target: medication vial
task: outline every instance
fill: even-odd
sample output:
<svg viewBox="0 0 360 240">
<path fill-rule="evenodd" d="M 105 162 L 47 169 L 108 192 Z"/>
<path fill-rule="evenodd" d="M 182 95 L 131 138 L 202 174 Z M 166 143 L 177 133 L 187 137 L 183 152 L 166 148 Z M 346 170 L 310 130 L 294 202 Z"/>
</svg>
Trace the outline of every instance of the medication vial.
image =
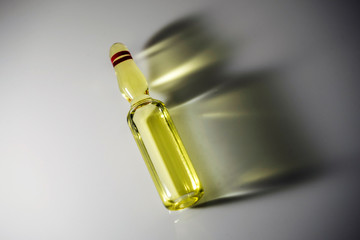
<svg viewBox="0 0 360 240">
<path fill-rule="evenodd" d="M 110 50 L 110 57 L 115 70 L 120 90 L 125 99 L 129 100 L 131 107 L 127 119 L 129 126 L 138 146 L 160 196 L 166 208 L 170 210 L 177 210 L 186 208 L 195 204 L 203 196 L 203 189 L 196 173 L 164 103 L 149 96 L 148 85 L 145 78 L 133 60 L 126 46 L 120 43 L 114 43 Z"/>
</svg>

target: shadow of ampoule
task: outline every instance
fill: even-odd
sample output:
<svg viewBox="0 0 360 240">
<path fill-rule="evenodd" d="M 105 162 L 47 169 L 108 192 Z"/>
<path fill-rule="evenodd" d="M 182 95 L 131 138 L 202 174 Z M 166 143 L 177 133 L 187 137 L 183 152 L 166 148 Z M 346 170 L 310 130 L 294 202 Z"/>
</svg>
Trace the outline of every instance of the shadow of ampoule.
<svg viewBox="0 0 360 240">
<path fill-rule="evenodd" d="M 229 74 L 225 71 L 227 62 L 231 60 L 231 47 L 206 27 L 202 18 L 198 16 L 183 19 L 172 24 L 162 30 L 149 40 L 142 55 L 148 61 L 150 89 L 163 95 L 177 129 L 202 183 L 205 190 L 204 196 L 199 203 L 200 207 L 227 202 L 218 199 L 242 199 L 238 196 L 252 195 L 264 191 L 270 191 L 275 185 L 280 186 L 294 175 L 299 179 L 306 179 L 310 170 L 316 163 L 313 152 L 301 130 L 297 125 L 296 115 L 288 104 L 281 82 L 283 77 L 274 69 L 237 74 Z"/>
<path fill-rule="evenodd" d="M 280 186 L 282 178 L 285 184 L 291 175 L 303 175 L 305 180 L 307 173 L 306 169 L 310 169 L 315 164 L 313 154 L 299 129 L 294 127 L 293 115 L 282 102 L 280 93 L 277 87 L 277 74 L 269 72 L 261 72 L 234 77 L 228 77 L 227 81 L 217 87 L 212 91 L 192 101 L 170 108 L 171 113 L 180 135 L 204 186 L 206 193 L 200 204 L 220 198 L 232 196 L 242 196 L 270 189 L 273 185 Z"/>
<path fill-rule="evenodd" d="M 146 44 L 143 51 L 138 57 L 146 60 L 148 71 L 148 79 L 151 91 L 162 94 L 166 101 L 167 107 L 173 107 L 196 97 L 207 91 L 212 89 L 221 82 L 224 75 L 223 70 L 230 58 L 231 50 L 230 44 L 223 40 L 219 40 L 219 37 L 213 37 L 217 34 L 210 30 L 200 14 L 182 19 L 171 24 L 163 29 L 152 37 Z"/>
</svg>

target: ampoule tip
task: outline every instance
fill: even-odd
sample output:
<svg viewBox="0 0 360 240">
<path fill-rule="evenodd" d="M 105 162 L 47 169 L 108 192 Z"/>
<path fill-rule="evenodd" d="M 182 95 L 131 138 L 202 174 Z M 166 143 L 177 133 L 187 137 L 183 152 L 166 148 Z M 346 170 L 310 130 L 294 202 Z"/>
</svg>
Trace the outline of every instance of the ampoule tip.
<svg viewBox="0 0 360 240">
<path fill-rule="evenodd" d="M 110 49 L 110 55 L 111 61 L 114 67 L 120 63 L 127 60 L 132 59 L 132 57 L 128 49 L 124 44 L 117 42 L 112 45 Z"/>
</svg>

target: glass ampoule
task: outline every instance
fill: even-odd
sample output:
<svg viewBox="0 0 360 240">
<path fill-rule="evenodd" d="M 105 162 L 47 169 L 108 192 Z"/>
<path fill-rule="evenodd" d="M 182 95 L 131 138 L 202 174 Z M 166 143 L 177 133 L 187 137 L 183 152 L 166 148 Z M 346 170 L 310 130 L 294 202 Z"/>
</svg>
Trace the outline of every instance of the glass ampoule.
<svg viewBox="0 0 360 240">
<path fill-rule="evenodd" d="M 125 99 L 132 105 L 127 117 L 128 124 L 134 137 L 165 207 L 170 210 L 177 210 L 189 207 L 195 204 L 203 196 L 203 188 L 174 125 L 168 111 L 165 106 L 161 101 L 151 98 L 149 94 L 147 81 L 133 60 L 126 46 L 120 43 L 114 43 L 110 50 L 110 57 L 115 70 L 120 90 Z"/>
</svg>

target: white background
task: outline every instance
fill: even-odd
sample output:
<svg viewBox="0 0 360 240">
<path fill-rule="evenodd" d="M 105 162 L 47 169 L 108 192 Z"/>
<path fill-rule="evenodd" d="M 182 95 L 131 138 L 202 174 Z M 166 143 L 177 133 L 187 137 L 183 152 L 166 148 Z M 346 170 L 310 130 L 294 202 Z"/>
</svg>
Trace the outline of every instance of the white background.
<svg viewBox="0 0 360 240">
<path fill-rule="evenodd" d="M 359 75 L 357 22 L 352 5 L 325 4 L 273 1 L 230 1 L 219 3 L 204 0 L 180 1 L 82 1 L 1 1 L 0 7 L 0 240 L 57 239 L 296 239 L 355 239 L 358 210 L 358 171 L 357 156 L 359 144 L 357 80 Z M 293 80 L 290 88 L 298 100 L 299 108 L 306 112 L 304 121 L 312 134 L 312 140 L 325 159 L 326 171 L 320 178 L 284 190 L 246 199 L 239 199 L 170 214 L 162 205 L 126 123 L 125 119 L 129 106 L 119 92 L 113 70 L 108 57 L 108 50 L 112 43 L 119 41 L 126 43 L 134 55 L 140 52 L 145 42 L 158 30 L 172 21 L 198 11 L 204 11 L 212 15 L 221 31 L 236 42 L 242 37 L 247 40 L 232 68 L 247 70 L 278 64 Z"/>
</svg>

